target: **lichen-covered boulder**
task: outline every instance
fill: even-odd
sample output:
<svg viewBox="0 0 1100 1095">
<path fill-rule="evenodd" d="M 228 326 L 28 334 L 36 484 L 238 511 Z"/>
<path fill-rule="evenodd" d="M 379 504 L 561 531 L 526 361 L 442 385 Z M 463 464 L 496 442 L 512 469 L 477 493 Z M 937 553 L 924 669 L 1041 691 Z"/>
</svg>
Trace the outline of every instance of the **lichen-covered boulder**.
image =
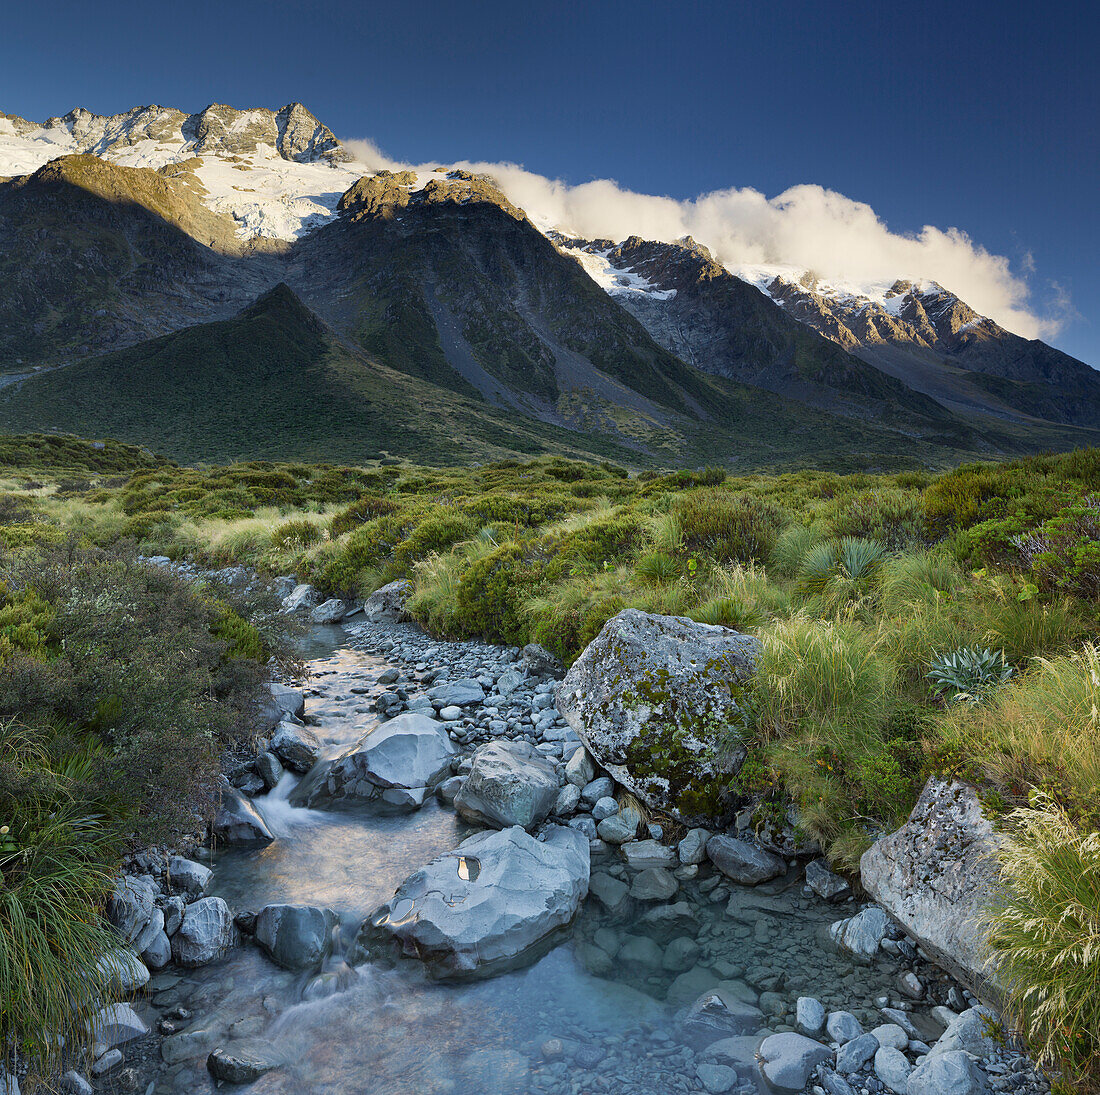
<svg viewBox="0 0 1100 1095">
<path fill-rule="evenodd" d="M 722 791 L 745 758 L 739 735 L 744 719 L 743 697 L 759 650 L 758 640 L 724 627 L 626 609 L 611 619 L 580 656 L 557 689 L 557 707 L 601 767 L 653 808 L 673 811 L 686 821 L 710 819 L 723 813 Z"/>
<path fill-rule="evenodd" d="M 861 884 L 919 944 L 960 981 L 978 995 L 997 1001 L 1000 995 L 979 919 L 998 886 L 997 852 L 1000 839 L 984 815 L 974 789 L 960 782 L 929 779 L 905 826 L 877 841 L 860 859 Z"/>
</svg>

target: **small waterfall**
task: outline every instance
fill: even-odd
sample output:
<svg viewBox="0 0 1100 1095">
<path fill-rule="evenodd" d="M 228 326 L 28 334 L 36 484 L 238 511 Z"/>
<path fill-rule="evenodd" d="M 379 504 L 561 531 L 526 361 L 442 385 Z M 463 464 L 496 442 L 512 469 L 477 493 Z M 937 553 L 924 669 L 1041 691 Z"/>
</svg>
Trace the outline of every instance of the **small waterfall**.
<svg viewBox="0 0 1100 1095">
<path fill-rule="evenodd" d="M 286 837 L 294 830 L 322 824 L 326 816 L 323 812 L 291 805 L 288 799 L 301 777 L 285 771 L 278 784 L 266 795 L 252 800 L 273 835 L 277 837 Z"/>
</svg>

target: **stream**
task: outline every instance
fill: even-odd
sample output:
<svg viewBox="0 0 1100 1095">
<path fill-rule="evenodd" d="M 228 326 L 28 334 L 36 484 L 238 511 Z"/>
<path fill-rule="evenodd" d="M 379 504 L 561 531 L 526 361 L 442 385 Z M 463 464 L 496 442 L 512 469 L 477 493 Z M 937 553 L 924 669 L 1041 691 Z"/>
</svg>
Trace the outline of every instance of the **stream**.
<svg viewBox="0 0 1100 1095">
<path fill-rule="evenodd" d="M 704 1047 L 683 1042 L 676 1014 L 710 987 L 724 981 L 762 1008 L 771 1030 L 793 1030 L 796 998 L 813 995 L 830 1009 L 850 1010 L 868 1029 L 880 1023 L 881 997 L 898 1002 L 896 964 L 859 965 L 828 940 L 827 926 L 860 907 L 828 905 L 806 890 L 800 871 L 772 885 L 737 887 L 706 865 L 682 883 L 671 907 L 634 902 L 628 920 L 615 920 L 590 894 L 566 939 L 528 967 L 477 981 L 433 982 L 417 960 L 402 959 L 350 969 L 340 957 L 362 920 L 391 897 L 405 877 L 476 830 L 433 798 L 414 813 L 327 812 L 291 807 L 287 798 L 298 778 L 288 773 L 270 794 L 254 799 L 277 840 L 262 848 L 226 848 L 213 855 L 210 894 L 223 897 L 233 910 L 256 910 L 273 901 L 329 906 L 341 917 L 332 956 L 318 974 L 281 970 L 248 942 L 221 964 L 186 971 L 171 967 L 155 975 L 147 988 L 151 1025 L 167 1015 L 186 1038 L 162 1042 L 163 1060 L 145 1060 L 137 1089 L 148 1094 L 215 1091 L 205 1060 L 210 1048 L 261 1035 L 276 1047 L 282 1065 L 249 1084 L 249 1092 L 321 1095 L 503 1095 L 538 1093 L 713 1091 L 696 1070 Z M 392 664 L 350 646 L 342 627 L 314 628 L 303 647 L 311 675 L 307 688 L 307 723 L 332 747 L 356 740 L 376 722 L 370 706 L 378 675 Z M 592 869 L 630 878 L 618 850 L 593 858 Z M 739 1095 L 757 1091 L 750 1060 L 725 1090 Z"/>
</svg>

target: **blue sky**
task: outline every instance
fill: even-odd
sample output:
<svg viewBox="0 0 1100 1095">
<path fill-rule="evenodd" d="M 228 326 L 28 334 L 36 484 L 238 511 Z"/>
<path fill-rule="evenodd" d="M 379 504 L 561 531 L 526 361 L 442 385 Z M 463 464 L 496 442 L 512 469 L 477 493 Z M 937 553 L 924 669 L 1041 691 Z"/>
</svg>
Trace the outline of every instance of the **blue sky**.
<svg viewBox="0 0 1100 1095">
<path fill-rule="evenodd" d="M 870 205 L 894 233 L 918 232 L 924 224 L 962 229 L 977 245 L 1008 259 L 1012 274 L 1031 288 L 1027 310 L 1062 327 L 1049 341 L 1100 367 L 1100 214 L 1097 209 L 1100 147 L 1099 17 L 1087 5 L 964 4 L 627 2 L 418 4 L 238 2 L 155 5 L 105 1 L 7 6 L 0 49 L 0 109 L 39 120 L 79 105 L 106 114 L 153 102 L 193 111 L 213 102 L 274 107 L 299 99 L 343 138 L 368 138 L 398 160 L 508 160 L 573 184 L 609 177 L 630 190 L 685 199 L 726 187 L 752 187 L 771 197 L 801 182 L 817 184 Z"/>
</svg>

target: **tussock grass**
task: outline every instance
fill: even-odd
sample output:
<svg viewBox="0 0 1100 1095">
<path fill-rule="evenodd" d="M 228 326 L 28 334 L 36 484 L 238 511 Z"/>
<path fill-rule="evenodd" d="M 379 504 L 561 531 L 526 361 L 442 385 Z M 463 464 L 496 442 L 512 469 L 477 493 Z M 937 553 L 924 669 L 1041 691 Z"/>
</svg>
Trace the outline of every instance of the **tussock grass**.
<svg viewBox="0 0 1100 1095">
<path fill-rule="evenodd" d="M 1045 1064 L 1059 1071 L 1073 1092 L 1100 1092 L 1100 832 L 1083 833 L 1065 811 L 1045 796 L 1034 796 L 1034 807 L 1015 810 L 1009 817 L 1009 833 L 999 852 L 1004 890 L 986 918 L 987 940 L 996 958 L 999 975 L 1008 990 L 1008 1011 Z"/>
</svg>

